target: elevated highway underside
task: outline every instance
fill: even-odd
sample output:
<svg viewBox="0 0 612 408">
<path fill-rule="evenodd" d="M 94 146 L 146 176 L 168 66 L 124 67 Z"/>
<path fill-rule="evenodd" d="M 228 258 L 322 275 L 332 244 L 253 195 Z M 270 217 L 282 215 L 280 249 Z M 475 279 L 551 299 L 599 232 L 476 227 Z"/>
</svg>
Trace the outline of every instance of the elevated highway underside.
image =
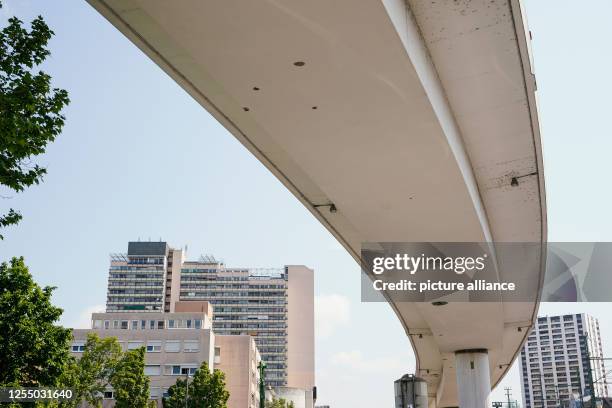
<svg viewBox="0 0 612 408">
<path fill-rule="evenodd" d="M 358 262 L 361 242 L 396 241 L 515 241 L 544 242 L 547 238 L 542 160 L 535 93 L 524 14 L 518 0 L 308 0 L 220 0 L 88 0 L 96 9 L 150 57 L 250 150 L 313 214 L 339 240 Z M 537 311 L 536 301 L 523 303 L 452 303 L 440 308 L 427 303 L 391 303 L 409 336 L 417 356 L 417 374 L 429 381 L 430 407 L 458 407 L 455 350 L 486 348 L 489 354 L 491 384 L 497 383 L 513 361 L 528 331 Z M 533 276 L 534 285 L 538 285 L 542 276 Z M 338 211 L 328 211 L 332 202 Z"/>
</svg>

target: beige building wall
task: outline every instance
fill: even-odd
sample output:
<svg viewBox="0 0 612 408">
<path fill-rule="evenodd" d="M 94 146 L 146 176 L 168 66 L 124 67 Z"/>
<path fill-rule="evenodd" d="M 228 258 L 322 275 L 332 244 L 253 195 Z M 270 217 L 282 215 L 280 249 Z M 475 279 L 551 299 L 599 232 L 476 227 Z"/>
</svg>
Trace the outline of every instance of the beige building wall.
<svg viewBox="0 0 612 408">
<path fill-rule="evenodd" d="M 314 271 L 304 266 L 287 266 L 288 280 L 288 304 L 287 308 L 288 324 L 288 351 L 287 355 L 288 377 L 288 387 L 310 390 L 315 386 L 315 365 L 314 360 L 315 356 L 314 341 Z"/>
<path fill-rule="evenodd" d="M 72 354 L 78 358 L 83 351 L 78 348 L 84 345 L 89 333 L 95 333 L 102 338 L 116 337 L 123 349 L 145 347 L 145 371 L 150 379 L 151 399 L 157 400 L 159 408 L 164 393 L 171 386 L 175 384 L 177 379 L 186 377 L 185 369 L 194 371 L 206 360 L 211 370 L 219 369 L 225 373 L 226 387 L 230 394 L 227 408 L 259 408 L 259 376 L 258 365 L 261 359 L 253 337 L 246 335 L 215 335 L 211 329 L 212 306 L 207 301 L 193 301 L 189 302 L 177 302 L 174 313 L 161 313 L 139 312 L 93 313 L 92 318 L 92 329 L 73 329 Z M 114 399 L 104 399 L 102 407 L 107 408 L 114 406 Z M 196 319 L 200 321 L 200 328 L 196 329 L 194 323 Z M 191 322 L 188 329 L 187 320 Z"/>
<path fill-rule="evenodd" d="M 213 316 L 213 306 L 207 301 L 176 301 L 174 308 L 175 312 L 194 312 L 203 313 L 212 318 Z"/>
<path fill-rule="evenodd" d="M 164 310 L 167 312 L 175 312 L 175 303 L 179 301 L 180 287 L 180 277 L 182 265 L 184 261 L 184 252 L 180 249 L 174 249 L 170 248 L 169 250 L 168 263 L 166 275 L 166 281 L 164 305 Z"/>
<path fill-rule="evenodd" d="M 214 352 L 215 336 L 211 329 L 210 318 L 202 313 L 159 313 L 153 314 L 149 312 L 131 313 L 121 312 L 117 313 L 93 313 L 92 318 L 92 327 L 98 327 L 91 329 L 73 329 L 72 354 L 78 358 L 82 352 L 77 348 L 84 344 L 89 333 L 95 333 L 102 338 L 111 337 L 116 337 L 124 351 L 132 347 L 144 347 L 148 350 L 145 355 L 145 372 L 150 377 L 151 399 L 157 400 L 160 408 L 163 394 L 169 387 L 175 384 L 177 379 L 186 377 L 184 370 L 195 371 L 205 360 L 212 371 L 214 367 Z M 202 321 L 202 329 L 188 328 L 168 328 L 170 319 L 180 326 L 185 326 L 187 320 L 195 321 L 197 319 Z M 114 328 L 115 321 L 128 323 L 128 329 Z M 110 407 L 114 405 L 114 400 L 106 398 L 103 402 L 103 407 Z M 155 321 L 154 329 L 150 329 L 150 321 Z M 145 329 L 141 328 L 141 321 L 146 321 Z M 132 330 L 132 322 L 138 322 L 136 328 Z M 159 322 L 163 322 L 163 329 L 159 329 Z"/>
<path fill-rule="evenodd" d="M 247 335 L 217 335 L 215 338 L 215 368 L 225 372 L 226 386 L 230 394 L 228 404 L 228 408 L 258 408 L 259 400 L 259 391 L 258 387 L 259 379 L 258 365 L 261 360 L 253 338 Z"/>
<path fill-rule="evenodd" d="M 206 324 L 205 328 L 212 328 L 213 306 L 207 301 L 193 301 L 191 302 L 179 301 L 175 303 L 174 308 L 176 313 L 185 312 L 193 312 L 204 313 L 206 316 Z M 214 348 L 210 348 L 210 353 L 209 360 L 213 362 L 214 356 Z"/>
</svg>

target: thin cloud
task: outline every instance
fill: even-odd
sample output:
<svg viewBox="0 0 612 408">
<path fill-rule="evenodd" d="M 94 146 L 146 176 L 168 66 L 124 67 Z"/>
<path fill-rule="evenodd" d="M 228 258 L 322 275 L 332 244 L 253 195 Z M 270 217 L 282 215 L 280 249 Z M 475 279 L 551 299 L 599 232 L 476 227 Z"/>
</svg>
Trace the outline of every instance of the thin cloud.
<svg viewBox="0 0 612 408">
<path fill-rule="evenodd" d="M 92 313 L 104 312 L 105 308 L 105 305 L 94 305 L 88 307 L 81 311 L 76 319 L 67 323 L 65 326 L 75 329 L 87 329 L 91 328 L 91 317 Z"/>
<path fill-rule="evenodd" d="M 348 325 L 350 321 L 350 302 L 347 297 L 337 294 L 318 295 L 315 299 L 315 333 L 318 338 L 328 338 L 339 328 Z"/>
</svg>

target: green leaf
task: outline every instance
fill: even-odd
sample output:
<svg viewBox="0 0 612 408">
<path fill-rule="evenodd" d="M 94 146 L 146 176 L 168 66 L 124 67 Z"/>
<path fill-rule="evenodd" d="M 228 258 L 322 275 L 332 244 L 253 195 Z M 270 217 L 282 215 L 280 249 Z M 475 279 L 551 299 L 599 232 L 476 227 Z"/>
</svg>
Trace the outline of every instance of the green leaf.
<svg viewBox="0 0 612 408">
<path fill-rule="evenodd" d="M 34 69 L 50 55 L 47 45 L 53 33 L 42 18 L 38 17 L 31 22 L 29 29 L 25 28 L 21 20 L 13 17 L 8 20 L 8 25 L 0 31 L 0 184 L 16 192 L 21 192 L 26 188 L 41 182 L 46 170 L 32 163 L 35 157 L 45 152 L 47 145 L 61 133 L 65 120 L 62 111 L 69 102 L 68 94 L 65 90 L 51 87 L 51 76 Z M 0 229 L 18 222 L 21 217 L 10 219 L 10 214 L 0 219 Z"/>
<path fill-rule="evenodd" d="M 207 362 L 203 362 L 190 379 L 188 386 L 185 379 L 177 379 L 176 383 L 168 389 L 168 397 L 163 399 L 163 404 L 164 408 L 227 408 L 227 402 L 229 398 L 229 393 L 226 389 L 225 380 L 225 374 L 221 371 L 217 369 L 211 372 Z M 188 387 L 188 395 L 187 402 L 185 401 Z"/>
<path fill-rule="evenodd" d="M 51 303 L 52 287 L 41 287 L 35 283 L 22 258 L 14 258 L 8 263 L 0 263 L 0 386 L 18 385 L 24 387 L 57 386 L 70 360 L 69 345 L 72 338 L 71 331 L 55 324 L 59 319 L 63 311 Z"/>
<path fill-rule="evenodd" d="M 145 349 L 142 347 L 138 349 L 126 351 L 116 363 L 110 382 L 113 388 L 115 397 L 115 408 L 148 408 L 149 398 L 149 377 L 144 374 L 145 356 Z"/>
</svg>

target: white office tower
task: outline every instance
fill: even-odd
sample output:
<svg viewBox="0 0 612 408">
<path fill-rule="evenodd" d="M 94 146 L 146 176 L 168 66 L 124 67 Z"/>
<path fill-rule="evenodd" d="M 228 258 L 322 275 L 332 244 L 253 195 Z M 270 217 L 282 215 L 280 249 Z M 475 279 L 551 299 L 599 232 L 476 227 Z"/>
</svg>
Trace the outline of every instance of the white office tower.
<svg viewBox="0 0 612 408">
<path fill-rule="evenodd" d="M 608 397 L 608 392 L 598 321 L 593 317 L 583 314 L 573 314 L 569 315 L 539 317 L 535 326 L 521 352 L 521 377 L 523 392 L 523 407 L 528 408 L 571 406 L 571 401 L 590 400 L 594 389 L 596 397 Z"/>
</svg>

